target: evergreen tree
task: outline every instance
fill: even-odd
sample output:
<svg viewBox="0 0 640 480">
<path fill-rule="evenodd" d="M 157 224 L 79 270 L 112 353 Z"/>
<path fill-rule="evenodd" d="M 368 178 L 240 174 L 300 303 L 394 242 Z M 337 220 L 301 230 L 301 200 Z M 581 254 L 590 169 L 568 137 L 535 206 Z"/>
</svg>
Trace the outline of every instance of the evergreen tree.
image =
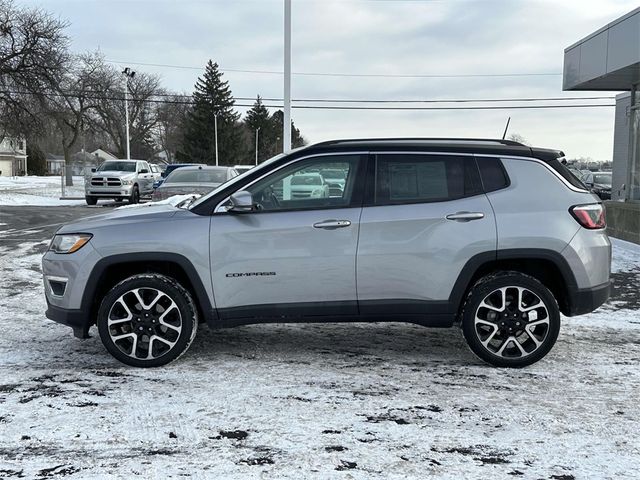
<svg viewBox="0 0 640 480">
<path fill-rule="evenodd" d="M 268 110 L 264 105 L 260 96 L 258 95 L 256 100 L 251 109 L 247 111 L 244 123 L 247 130 L 247 139 L 252 148 L 248 149 L 253 154 L 248 156 L 248 163 L 254 164 L 255 160 L 255 146 L 256 131 L 258 131 L 258 161 L 259 163 L 273 156 L 275 139 L 273 124 L 270 120 L 270 115 Z"/>
<path fill-rule="evenodd" d="M 193 96 L 194 100 L 193 110 L 188 114 L 183 147 L 178 154 L 178 159 L 183 162 L 191 162 L 211 164 L 216 163 L 215 127 L 217 115 L 218 148 L 219 165 L 235 165 L 244 155 L 244 147 L 238 113 L 233 110 L 234 102 L 228 82 L 221 79 L 223 75 L 218 68 L 218 64 L 209 60 L 206 66 L 204 75 L 198 78 Z"/>
<path fill-rule="evenodd" d="M 32 175 L 45 175 L 47 171 L 46 157 L 44 153 L 38 145 L 28 141 L 26 150 L 27 158 L 27 174 Z"/>
<path fill-rule="evenodd" d="M 282 110 L 278 110 L 271 116 L 271 123 L 272 127 L 277 134 L 276 138 L 275 153 L 281 153 L 283 150 L 283 142 L 282 137 L 284 121 L 284 115 Z M 295 148 L 303 146 L 307 143 L 300 131 L 295 125 L 293 121 L 291 121 L 291 147 Z"/>
</svg>

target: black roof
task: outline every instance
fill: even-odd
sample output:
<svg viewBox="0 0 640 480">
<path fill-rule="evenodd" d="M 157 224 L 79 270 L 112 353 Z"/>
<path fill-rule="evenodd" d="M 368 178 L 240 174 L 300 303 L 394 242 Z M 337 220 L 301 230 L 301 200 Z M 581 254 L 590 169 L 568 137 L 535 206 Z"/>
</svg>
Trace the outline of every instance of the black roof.
<svg viewBox="0 0 640 480">
<path fill-rule="evenodd" d="M 374 138 L 370 139 L 346 139 L 321 142 L 301 149 L 294 153 L 307 155 L 313 153 L 330 153 L 336 151 L 351 151 L 364 150 L 387 151 L 421 151 L 426 150 L 445 152 L 476 153 L 502 155 L 510 155 L 532 157 L 548 161 L 564 156 L 564 152 L 557 150 L 532 147 L 511 140 L 466 138 Z"/>
</svg>

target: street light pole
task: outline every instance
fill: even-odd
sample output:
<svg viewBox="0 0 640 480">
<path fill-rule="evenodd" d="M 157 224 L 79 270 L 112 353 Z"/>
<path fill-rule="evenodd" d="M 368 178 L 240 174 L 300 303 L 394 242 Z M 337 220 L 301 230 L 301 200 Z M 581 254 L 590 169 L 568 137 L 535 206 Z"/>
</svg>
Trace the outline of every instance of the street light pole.
<svg viewBox="0 0 640 480">
<path fill-rule="evenodd" d="M 127 67 L 121 72 L 125 77 L 125 83 L 124 89 L 125 97 L 125 124 L 126 134 L 126 156 L 127 160 L 130 160 L 130 146 L 129 123 L 128 100 L 128 83 L 129 79 L 135 77 L 135 72 L 128 67 Z"/>
<path fill-rule="evenodd" d="M 217 115 L 218 114 L 214 115 L 214 127 L 215 131 L 214 135 L 215 141 L 215 156 L 216 166 L 220 165 L 219 164 L 218 151 L 218 132 L 217 119 Z"/>
<path fill-rule="evenodd" d="M 256 130 L 255 147 L 255 165 L 258 165 L 258 143 L 260 127 L 259 126 Z"/>
<path fill-rule="evenodd" d="M 284 99 L 283 140 L 283 153 L 289 153 L 291 149 L 291 0 L 284 0 Z"/>
</svg>

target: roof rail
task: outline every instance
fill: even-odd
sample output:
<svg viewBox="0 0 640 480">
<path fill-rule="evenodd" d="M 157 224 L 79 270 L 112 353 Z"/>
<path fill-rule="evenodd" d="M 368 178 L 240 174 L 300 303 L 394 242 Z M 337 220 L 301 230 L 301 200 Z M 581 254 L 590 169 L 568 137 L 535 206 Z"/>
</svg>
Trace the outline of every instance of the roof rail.
<svg viewBox="0 0 640 480">
<path fill-rule="evenodd" d="M 368 138 L 331 140 L 317 143 L 313 146 L 330 145 L 334 145 L 348 143 L 381 143 L 408 142 L 431 143 L 476 144 L 495 144 L 509 146 L 527 146 L 522 143 L 511 140 L 502 139 L 460 138 L 430 137 L 398 137 L 394 138 Z"/>
</svg>

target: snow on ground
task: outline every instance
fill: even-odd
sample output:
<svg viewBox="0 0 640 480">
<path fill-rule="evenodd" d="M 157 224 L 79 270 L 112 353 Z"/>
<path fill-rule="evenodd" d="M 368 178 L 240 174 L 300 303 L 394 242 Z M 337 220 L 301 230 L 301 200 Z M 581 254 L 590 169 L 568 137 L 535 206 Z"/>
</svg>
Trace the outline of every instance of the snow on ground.
<svg viewBox="0 0 640 480">
<path fill-rule="evenodd" d="M 58 176 L 26 176 L 22 177 L 0 177 L 0 205 L 29 205 L 42 206 L 65 205 L 73 205 L 84 204 L 84 176 L 73 176 L 74 187 L 65 187 L 65 192 L 66 196 L 75 197 L 82 197 L 82 200 L 60 200 L 61 194 L 61 178 Z"/>
<path fill-rule="evenodd" d="M 437 330 L 402 323 L 380 324 L 261 325 L 218 331 L 202 328 L 190 350 L 180 360 L 162 369 L 131 369 L 116 362 L 104 350 L 93 330 L 91 340 L 74 340 L 69 328 L 47 321 L 39 261 L 46 242 L 0 248 L 0 478 L 240 478 L 446 478 L 556 478 L 637 478 L 640 462 L 638 405 L 640 389 L 640 250 L 614 242 L 614 296 L 611 303 L 591 315 L 564 320 L 558 344 L 543 361 L 522 370 L 493 369 L 477 360 L 467 349 L 458 329 Z"/>
</svg>

